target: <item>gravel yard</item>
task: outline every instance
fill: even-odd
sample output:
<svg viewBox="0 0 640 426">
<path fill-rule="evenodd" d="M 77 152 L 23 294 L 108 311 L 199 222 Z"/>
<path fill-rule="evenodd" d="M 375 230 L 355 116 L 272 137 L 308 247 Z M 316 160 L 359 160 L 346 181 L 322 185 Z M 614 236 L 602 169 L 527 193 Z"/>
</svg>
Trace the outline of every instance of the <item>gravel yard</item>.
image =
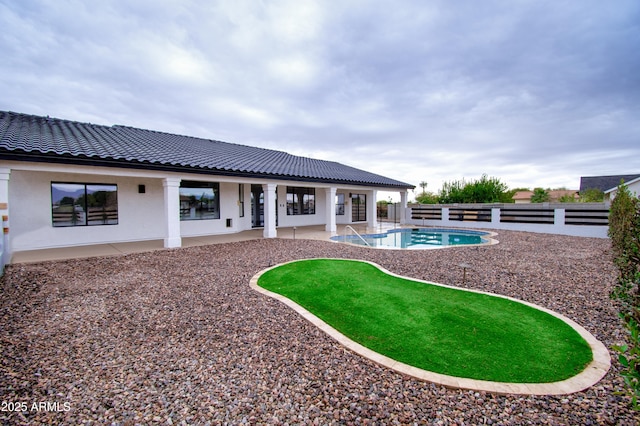
<svg viewBox="0 0 640 426">
<path fill-rule="evenodd" d="M 627 398 L 616 394 L 622 387 L 615 362 L 605 378 L 587 391 L 565 396 L 544 397 L 494 394 L 445 388 L 403 376 L 351 353 L 279 302 L 250 290 L 249 279 L 261 269 L 277 263 L 300 258 L 333 257 L 371 260 L 398 274 L 453 285 L 462 285 L 462 262 L 472 265 L 467 271 L 465 286 L 519 298 L 557 311 L 581 324 L 608 347 L 621 341 L 622 330 L 609 294 L 617 274 L 612 264 L 608 240 L 500 231 L 497 245 L 420 251 L 375 250 L 322 241 L 279 239 L 257 240 L 117 256 L 8 266 L 1 283 L 0 308 L 1 339 L 0 394 L 3 407 L 0 418 L 5 424 L 366 424 L 639 424 L 640 415 L 629 409 Z"/>
</svg>

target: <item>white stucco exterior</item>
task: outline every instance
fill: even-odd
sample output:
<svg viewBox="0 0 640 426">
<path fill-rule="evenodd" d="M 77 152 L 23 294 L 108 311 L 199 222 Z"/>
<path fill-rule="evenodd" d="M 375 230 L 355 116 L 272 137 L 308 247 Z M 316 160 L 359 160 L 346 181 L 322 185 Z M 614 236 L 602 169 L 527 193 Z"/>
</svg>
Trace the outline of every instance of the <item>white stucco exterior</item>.
<svg viewBox="0 0 640 426">
<path fill-rule="evenodd" d="M 31 162 L 1 161 L 0 167 L 0 193 L 0 203 L 7 203 L 8 209 L 4 212 L 10 217 L 9 252 L 60 247 L 163 239 L 165 247 L 179 247 L 183 237 L 236 233 L 252 228 L 251 185 L 261 185 L 264 191 L 264 236 L 268 238 L 277 237 L 277 227 L 324 225 L 329 232 L 335 232 L 337 224 L 352 224 L 351 194 L 361 194 L 366 196 L 366 223 L 373 228 L 376 221 L 376 188 L 359 186 L 341 186 L 306 182 L 168 172 L 124 168 L 96 167 Z M 117 185 L 117 225 L 54 227 L 52 223 L 52 183 L 89 183 Z M 219 183 L 220 219 L 180 221 L 178 188 L 183 180 Z M 315 188 L 315 214 L 291 215 L 287 212 L 287 186 Z M 336 194 L 344 196 L 344 214 L 336 214 Z M 241 197 L 244 201 L 244 216 L 240 213 Z"/>
</svg>

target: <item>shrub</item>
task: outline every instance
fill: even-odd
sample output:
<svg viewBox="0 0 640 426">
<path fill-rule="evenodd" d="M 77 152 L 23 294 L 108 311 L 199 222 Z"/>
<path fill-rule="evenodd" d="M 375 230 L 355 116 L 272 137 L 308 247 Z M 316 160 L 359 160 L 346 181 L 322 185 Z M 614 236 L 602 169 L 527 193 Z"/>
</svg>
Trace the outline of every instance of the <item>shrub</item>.
<svg viewBox="0 0 640 426">
<path fill-rule="evenodd" d="M 439 201 L 438 196 L 426 190 L 428 183 L 425 181 L 421 181 L 419 185 L 422 189 L 422 192 L 416 196 L 416 201 L 421 204 L 437 204 Z"/>
<path fill-rule="evenodd" d="M 534 188 L 533 194 L 532 194 L 531 198 L 531 202 L 534 203 L 538 203 L 549 202 L 550 200 L 550 195 L 548 191 L 542 188 Z"/>
<path fill-rule="evenodd" d="M 580 193 L 580 202 L 604 202 L 604 193 L 601 189 L 593 188 L 592 189 L 588 189 Z"/>
<path fill-rule="evenodd" d="M 467 182 L 465 180 L 448 182 L 444 182 L 438 198 L 439 202 L 444 204 L 459 203 L 482 203 L 511 202 L 505 200 L 510 197 L 507 196 L 508 187 L 497 178 L 493 177 L 489 177 L 484 173 L 481 178 L 475 181 Z"/>
<path fill-rule="evenodd" d="M 612 292 L 611 297 L 619 301 L 619 315 L 627 332 L 627 344 L 612 347 L 618 354 L 618 360 L 622 368 L 621 373 L 635 409 L 640 409 L 639 399 L 640 395 L 640 299 L 639 289 L 640 285 L 640 200 L 633 197 L 626 186 L 622 182 L 611 205 L 608 234 L 611 239 L 612 248 L 614 259 L 619 271 L 618 284 Z"/>
<path fill-rule="evenodd" d="M 437 204 L 439 200 L 437 195 L 432 193 L 433 192 L 424 192 L 417 196 L 416 197 L 416 201 L 421 204 Z"/>
<path fill-rule="evenodd" d="M 575 203 L 576 201 L 575 197 L 571 196 L 573 195 L 566 194 L 566 195 L 561 196 L 558 201 L 561 203 Z"/>
</svg>

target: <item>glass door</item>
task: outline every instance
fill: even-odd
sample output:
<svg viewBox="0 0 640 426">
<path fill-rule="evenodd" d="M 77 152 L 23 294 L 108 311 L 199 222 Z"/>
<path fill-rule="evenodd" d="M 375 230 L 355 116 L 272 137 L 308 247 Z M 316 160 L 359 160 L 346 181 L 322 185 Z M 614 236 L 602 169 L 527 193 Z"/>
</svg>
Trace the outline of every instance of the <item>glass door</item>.
<svg viewBox="0 0 640 426">
<path fill-rule="evenodd" d="M 251 201 L 252 227 L 255 228 L 260 227 L 264 227 L 264 193 L 263 186 L 259 184 L 251 184 Z M 276 227 L 278 224 L 278 209 L 276 208 L 275 214 L 276 222 Z M 277 207 L 277 190 L 276 192 L 276 198 L 275 203 Z"/>
<path fill-rule="evenodd" d="M 366 194 L 351 194 L 352 208 L 352 222 L 359 222 L 367 220 L 366 215 Z"/>
<path fill-rule="evenodd" d="M 264 227 L 264 194 L 262 185 L 252 184 L 251 187 L 251 201 L 252 227 Z"/>
</svg>

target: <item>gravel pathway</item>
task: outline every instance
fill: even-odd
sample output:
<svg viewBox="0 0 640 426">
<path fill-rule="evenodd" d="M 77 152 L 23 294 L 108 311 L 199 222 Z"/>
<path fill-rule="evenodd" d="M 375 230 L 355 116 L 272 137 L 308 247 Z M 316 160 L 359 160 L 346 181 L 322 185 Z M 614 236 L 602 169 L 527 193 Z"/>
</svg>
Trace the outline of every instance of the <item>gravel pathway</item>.
<svg viewBox="0 0 640 426">
<path fill-rule="evenodd" d="M 500 243 L 489 247 L 465 247 L 423 251 L 375 250 L 322 241 L 274 239 L 249 241 L 118 256 L 9 266 L 0 283 L 0 342 L 2 357 L 0 364 L 0 421 L 9 424 L 358 424 L 546 424 L 639 424 L 640 414 L 630 411 L 627 398 L 615 394 L 623 387 L 615 365 L 600 383 L 582 393 L 550 397 L 507 395 L 449 389 L 403 376 L 351 353 L 282 304 L 248 288 L 250 277 L 267 266 L 298 258 L 329 257 L 369 259 L 398 274 L 453 285 L 462 285 L 461 263 L 471 263 L 464 286 L 511 296 L 550 308 L 578 322 L 607 346 L 620 342 L 622 333 L 609 292 L 616 278 L 607 240 L 501 231 L 497 237 Z"/>
</svg>

